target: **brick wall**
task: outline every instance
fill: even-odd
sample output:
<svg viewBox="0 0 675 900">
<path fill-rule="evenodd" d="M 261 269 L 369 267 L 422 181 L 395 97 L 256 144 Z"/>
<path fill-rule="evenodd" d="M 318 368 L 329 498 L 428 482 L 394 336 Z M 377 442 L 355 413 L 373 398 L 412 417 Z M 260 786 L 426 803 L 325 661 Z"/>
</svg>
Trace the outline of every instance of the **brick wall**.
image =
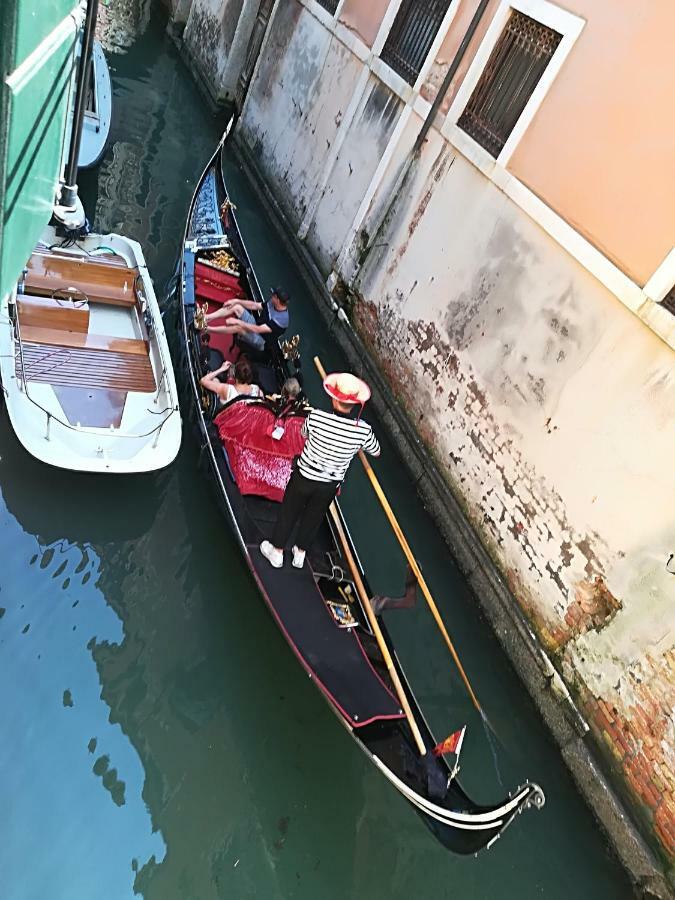
<svg viewBox="0 0 675 900">
<path fill-rule="evenodd" d="M 658 661 L 648 654 L 641 665 L 630 668 L 614 694 L 598 698 L 580 684 L 579 691 L 582 709 L 611 766 L 623 776 L 631 799 L 641 816 L 653 830 L 667 859 L 675 859 L 675 735 L 671 718 L 675 704 L 675 649 L 670 649 Z"/>
</svg>

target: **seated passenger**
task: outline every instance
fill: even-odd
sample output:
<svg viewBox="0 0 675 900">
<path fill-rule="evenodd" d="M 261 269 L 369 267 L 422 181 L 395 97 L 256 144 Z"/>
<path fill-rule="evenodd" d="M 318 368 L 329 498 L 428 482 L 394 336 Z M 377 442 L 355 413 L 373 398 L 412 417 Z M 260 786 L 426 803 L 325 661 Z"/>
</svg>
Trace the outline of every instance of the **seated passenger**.
<svg viewBox="0 0 675 900">
<path fill-rule="evenodd" d="M 269 299 L 262 308 L 261 319 L 262 324 L 255 329 L 251 327 L 241 332 L 238 337 L 240 344 L 253 359 L 260 361 L 268 358 L 272 347 L 283 335 L 289 327 L 289 294 L 281 288 L 273 288 Z M 250 325 L 255 322 L 254 316 L 246 310 L 241 319 Z"/>
<path fill-rule="evenodd" d="M 293 401 L 299 398 L 301 391 L 300 381 L 295 377 L 287 378 L 282 387 L 281 399 L 286 402 Z"/>
<path fill-rule="evenodd" d="M 235 365 L 230 362 L 226 361 L 217 369 L 208 373 L 200 379 L 200 385 L 218 395 L 221 406 L 241 395 L 257 398 L 262 397 L 262 392 L 259 386 L 253 382 L 254 378 L 252 365 L 245 357 L 241 357 Z M 234 383 L 223 383 L 218 376 L 233 368 Z"/>
<path fill-rule="evenodd" d="M 250 333 L 264 340 L 260 335 L 269 333 L 269 327 L 263 324 L 258 325 L 251 311 L 256 311 L 262 309 L 262 304 L 243 298 L 236 298 L 223 303 L 221 307 L 205 316 L 207 331 L 215 333 L 232 334 L 243 334 Z"/>
<path fill-rule="evenodd" d="M 280 394 L 271 395 L 268 399 L 273 403 L 275 414 L 279 417 L 296 414 L 306 408 L 306 401 L 301 397 L 302 389 L 299 380 L 294 377 L 289 377 L 283 384 Z"/>
</svg>

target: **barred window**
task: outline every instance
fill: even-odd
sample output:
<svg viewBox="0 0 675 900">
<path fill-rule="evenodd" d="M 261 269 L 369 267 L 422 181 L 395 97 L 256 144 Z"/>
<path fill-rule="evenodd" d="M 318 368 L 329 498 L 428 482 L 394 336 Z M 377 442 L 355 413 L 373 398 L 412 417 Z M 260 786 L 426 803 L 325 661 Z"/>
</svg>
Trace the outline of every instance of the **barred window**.
<svg viewBox="0 0 675 900">
<path fill-rule="evenodd" d="M 329 12 L 334 15 L 337 9 L 338 4 L 339 0 L 318 0 L 319 4 L 323 7 Z"/>
<path fill-rule="evenodd" d="M 387 64 L 411 85 L 415 83 L 452 0 L 403 0 L 397 14 L 381 54 L 382 60 Z"/>
<path fill-rule="evenodd" d="M 457 124 L 494 157 L 498 157 L 559 44 L 563 35 L 514 9 L 491 54 L 484 70 Z"/>
<path fill-rule="evenodd" d="M 672 314 L 675 315 L 675 285 L 666 295 L 661 302 L 661 305 L 666 309 Z"/>
</svg>

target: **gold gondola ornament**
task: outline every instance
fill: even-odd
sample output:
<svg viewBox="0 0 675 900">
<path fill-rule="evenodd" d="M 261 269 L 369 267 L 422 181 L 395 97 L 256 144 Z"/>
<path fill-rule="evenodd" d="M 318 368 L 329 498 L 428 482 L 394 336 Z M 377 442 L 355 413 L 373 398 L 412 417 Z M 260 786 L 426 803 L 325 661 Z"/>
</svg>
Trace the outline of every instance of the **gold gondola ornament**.
<svg viewBox="0 0 675 900">
<path fill-rule="evenodd" d="M 240 274 L 240 266 L 235 256 L 227 250 L 222 248 L 211 252 L 208 256 L 203 257 L 202 261 L 219 270 L 238 277 Z"/>
<path fill-rule="evenodd" d="M 285 359 L 291 361 L 298 360 L 300 353 L 299 347 L 300 339 L 299 333 L 287 340 L 281 341 L 279 345 L 282 353 Z"/>
<path fill-rule="evenodd" d="M 205 331 L 207 327 L 207 321 L 206 316 L 208 312 L 208 303 L 201 304 L 197 303 L 195 305 L 195 311 L 193 321 L 195 330 L 200 331 Z"/>
</svg>

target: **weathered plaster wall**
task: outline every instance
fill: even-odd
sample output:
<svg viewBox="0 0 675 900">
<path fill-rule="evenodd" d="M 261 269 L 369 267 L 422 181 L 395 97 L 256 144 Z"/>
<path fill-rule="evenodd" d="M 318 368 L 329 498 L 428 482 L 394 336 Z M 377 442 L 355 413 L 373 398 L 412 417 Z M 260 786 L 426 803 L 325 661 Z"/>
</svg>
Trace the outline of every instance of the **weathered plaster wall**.
<svg viewBox="0 0 675 900">
<path fill-rule="evenodd" d="M 260 62 L 257 76 L 252 84 L 239 126 L 240 132 L 274 182 L 279 196 L 291 221 L 299 226 L 315 190 L 336 133 L 355 88 L 361 66 L 351 52 L 319 25 L 316 19 L 295 0 L 280 0 Z"/>
<path fill-rule="evenodd" d="M 226 66 L 229 51 L 243 5 L 244 0 L 192 0 L 183 36 L 183 45 L 190 62 L 199 72 L 213 98 L 217 98 L 221 91 L 223 74 Z"/>
<path fill-rule="evenodd" d="M 361 109 L 352 122 L 331 172 L 307 238 L 307 243 L 326 274 L 330 271 L 347 235 L 367 188 L 384 152 L 401 112 L 402 102 L 379 81 L 371 77 Z"/>
<path fill-rule="evenodd" d="M 675 761 L 672 736 L 675 725 L 675 618 L 672 605 L 675 577 L 666 571 L 667 556 L 675 550 L 675 473 L 670 462 L 675 444 L 675 378 L 672 352 L 466 161 L 433 132 L 409 190 L 396 205 L 388 229 L 358 278 L 357 325 L 380 361 L 396 391 L 485 540 L 527 614 L 576 687 L 599 737 L 613 746 L 611 759 L 620 766 L 655 826 L 664 848 L 675 856 Z M 642 772 L 639 792 L 634 786 L 636 758 Z M 608 731 L 596 710 L 612 719 Z"/>
</svg>

